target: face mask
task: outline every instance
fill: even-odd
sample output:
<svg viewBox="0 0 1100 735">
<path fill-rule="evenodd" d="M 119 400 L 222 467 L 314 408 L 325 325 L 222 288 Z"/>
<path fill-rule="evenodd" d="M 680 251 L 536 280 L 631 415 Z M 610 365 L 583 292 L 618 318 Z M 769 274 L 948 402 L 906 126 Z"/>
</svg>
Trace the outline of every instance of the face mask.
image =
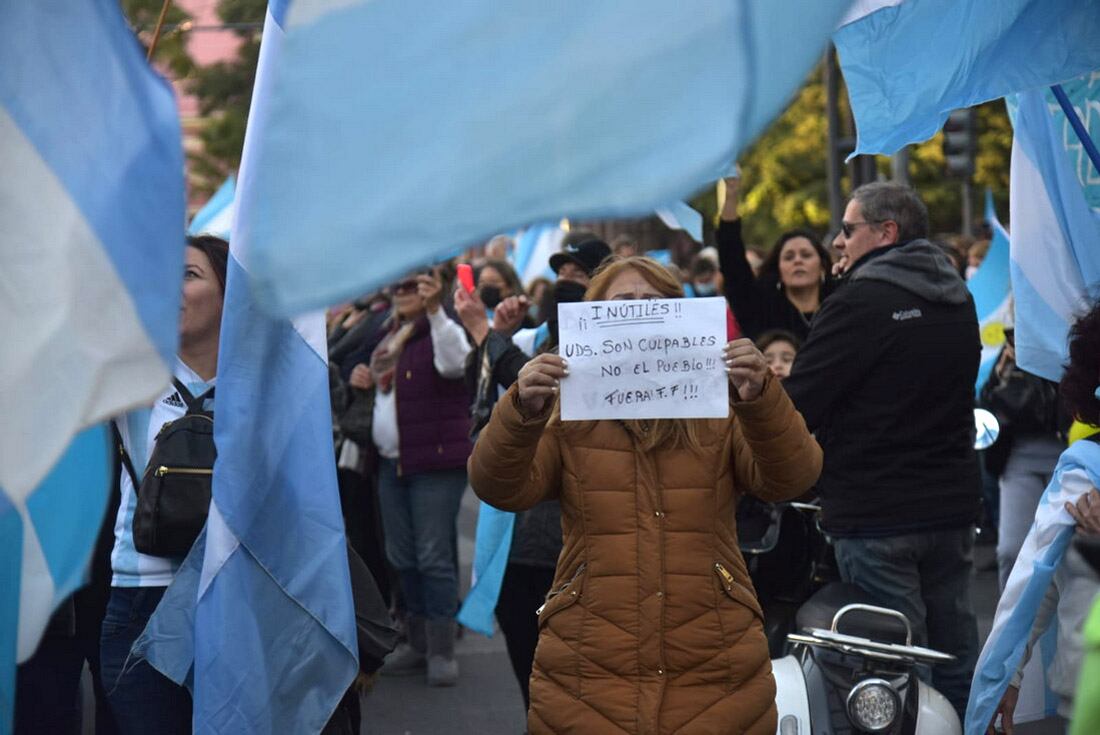
<svg viewBox="0 0 1100 735">
<path fill-rule="evenodd" d="M 965 278 L 968 280 L 972 278 L 976 274 L 978 270 L 978 266 L 967 266 L 965 273 Z"/>
<path fill-rule="evenodd" d="M 537 322 L 539 314 L 539 304 L 533 304 L 529 306 L 528 312 L 528 316 L 532 322 Z"/>
<path fill-rule="evenodd" d="M 558 341 L 558 317 L 556 305 L 562 303 L 574 303 L 583 301 L 587 287 L 573 281 L 558 279 L 553 286 L 554 303 L 549 305 L 546 322 L 553 344 Z"/>
<path fill-rule="evenodd" d="M 710 283 L 694 283 L 693 288 L 694 292 L 697 297 L 707 297 L 716 295 L 717 291 L 716 285 L 712 282 Z"/>
<path fill-rule="evenodd" d="M 489 309 L 493 309 L 500 304 L 502 300 L 502 296 L 500 288 L 495 286 L 486 285 L 479 288 L 479 297 L 483 304 Z"/>
<path fill-rule="evenodd" d="M 573 303 L 583 301 L 587 288 L 586 286 L 569 280 L 559 280 L 554 283 L 553 289 L 554 299 L 555 303 Z"/>
</svg>

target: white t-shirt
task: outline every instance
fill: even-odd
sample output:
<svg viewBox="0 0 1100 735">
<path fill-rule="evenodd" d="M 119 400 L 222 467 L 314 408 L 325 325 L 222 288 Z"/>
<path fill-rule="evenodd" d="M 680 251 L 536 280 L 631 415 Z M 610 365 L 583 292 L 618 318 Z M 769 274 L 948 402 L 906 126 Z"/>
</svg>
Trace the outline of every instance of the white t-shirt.
<svg viewBox="0 0 1100 735">
<path fill-rule="evenodd" d="M 113 574 L 112 587 L 164 587 L 170 584 L 182 560 L 151 556 L 139 553 L 134 547 L 132 529 L 137 497 L 129 474 L 124 467 L 120 475 L 120 504 L 115 524 L 115 542 L 111 558 Z M 186 406 L 173 384 L 161 396 L 152 407 L 136 409 L 115 419 L 124 446 L 140 479 L 149 460 L 156 436 L 163 424 L 183 416 L 186 411 Z M 206 382 L 177 358 L 173 375 L 196 397 L 212 387 L 214 381 Z"/>
</svg>

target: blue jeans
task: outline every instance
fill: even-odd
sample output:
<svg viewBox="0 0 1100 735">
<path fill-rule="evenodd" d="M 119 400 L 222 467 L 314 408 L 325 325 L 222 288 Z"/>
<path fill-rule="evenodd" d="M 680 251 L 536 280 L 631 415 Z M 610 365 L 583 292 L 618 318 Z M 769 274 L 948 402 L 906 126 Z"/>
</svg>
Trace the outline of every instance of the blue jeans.
<svg viewBox="0 0 1100 735">
<path fill-rule="evenodd" d="M 456 522 L 466 482 L 465 469 L 434 471 L 402 476 L 397 475 L 397 462 L 382 458 L 379 464 L 379 501 L 384 529 L 386 556 L 398 573 L 408 613 L 432 619 L 452 618 L 457 611 L 458 589 Z"/>
<path fill-rule="evenodd" d="M 154 669 L 144 660 L 127 662 L 132 644 L 140 636 L 166 589 L 162 587 L 122 588 L 112 587 L 102 627 L 101 640 L 101 678 L 121 735 L 189 735 L 192 730 L 192 701 L 189 693 Z"/>
<path fill-rule="evenodd" d="M 858 585 L 882 605 L 902 612 L 910 620 L 915 644 L 932 648 L 957 657 L 954 662 L 936 665 L 932 672 L 932 685 L 952 703 L 962 721 L 978 654 L 978 632 L 970 594 L 973 562 L 974 528 L 945 530 L 878 538 L 844 538 L 835 540 L 836 557 L 842 579 Z"/>
</svg>

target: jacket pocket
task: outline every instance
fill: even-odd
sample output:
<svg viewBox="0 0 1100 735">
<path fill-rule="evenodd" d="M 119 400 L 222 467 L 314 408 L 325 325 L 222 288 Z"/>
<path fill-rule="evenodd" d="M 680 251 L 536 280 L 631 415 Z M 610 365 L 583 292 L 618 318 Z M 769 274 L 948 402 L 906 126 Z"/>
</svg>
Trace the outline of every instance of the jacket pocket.
<svg viewBox="0 0 1100 735">
<path fill-rule="evenodd" d="M 579 652 L 582 645 L 586 617 L 583 607 L 577 605 L 583 594 L 585 575 L 585 565 L 581 564 L 568 581 L 551 589 L 544 603 L 537 611 L 539 634 L 531 680 L 532 708 L 537 708 L 537 701 L 543 698 L 547 685 L 560 689 L 576 699 L 581 699 L 581 657 Z"/>
<path fill-rule="evenodd" d="M 738 582 L 721 562 L 715 562 L 713 567 L 721 588 L 727 597 L 749 609 L 763 622 L 763 612 L 755 595 L 746 587 Z"/>
<path fill-rule="evenodd" d="M 722 562 L 714 562 L 713 570 L 721 592 L 717 592 L 717 606 L 716 613 L 721 630 L 721 639 L 724 650 L 724 661 L 727 692 L 734 692 L 746 684 L 766 663 L 769 657 L 768 646 L 763 627 L 763 614 L 758 601 L 750 589 L 737 580 Z"/>
<path fill-rule="evenodd" d="M 540 630 L 557 613 L 570 607 L 578 601 L 582 595 L 584 575 L 586 564 L 582 563 L 568 581 L 552 589 L 547 593 L 544 603 L 537 609 L 538 623 Z"/>
</svg>

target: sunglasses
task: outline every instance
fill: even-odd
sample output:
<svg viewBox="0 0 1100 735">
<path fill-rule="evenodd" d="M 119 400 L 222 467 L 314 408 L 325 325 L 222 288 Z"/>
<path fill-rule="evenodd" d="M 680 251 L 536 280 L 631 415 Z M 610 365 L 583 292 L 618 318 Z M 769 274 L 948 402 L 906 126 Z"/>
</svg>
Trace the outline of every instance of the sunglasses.
<svg viewBox="0 0 1100 735">
<path fill-rule="evenodd" d="M 394 288 L 394 294 L 407 294 L 416 292 L 420 283 L 415 279 L 408 279 L 397 284 Z"/>
<path fill-rule="evenodd" d="M 862 221 L 858 222 L 841 222 L 841 231 L 845 238 L 850 238 L 858 227 L 863 226 L 871 226 L 880 224 L 884 221 Z"/>
</svg>

